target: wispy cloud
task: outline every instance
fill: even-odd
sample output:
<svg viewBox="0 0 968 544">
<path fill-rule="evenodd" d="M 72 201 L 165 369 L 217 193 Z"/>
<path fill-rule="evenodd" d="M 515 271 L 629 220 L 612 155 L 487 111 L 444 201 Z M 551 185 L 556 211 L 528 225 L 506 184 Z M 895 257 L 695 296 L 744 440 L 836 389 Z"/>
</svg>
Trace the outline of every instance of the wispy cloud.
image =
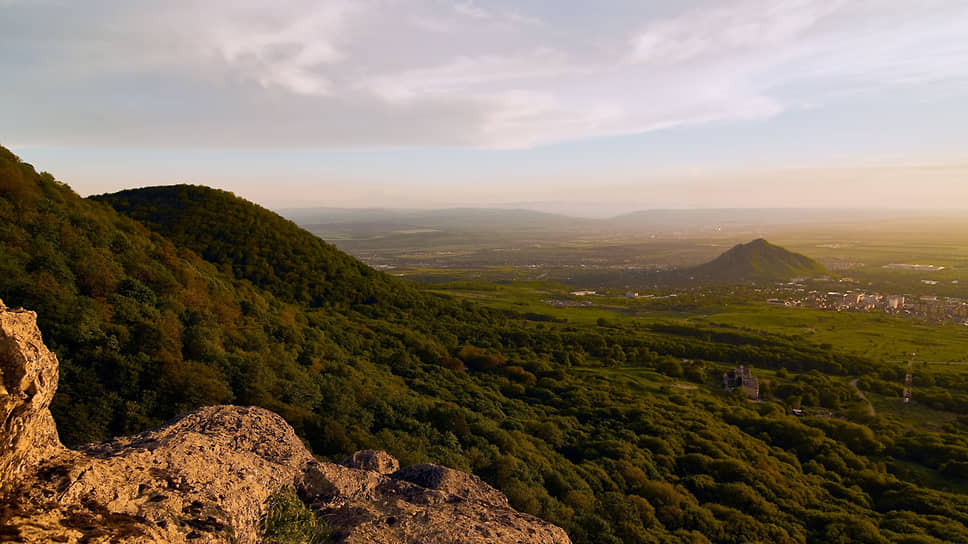
<svg viewBox="0 0 968 544">
<path fill-rule="evenodd" d="M 767 51 L 771 48 L 782 47 L 796 40 L 827 17 L 838 11 L 845 2 L 841 0 L 826 1 L 804 0 L 783 0 L 771 3 L 753 2 L 741 2 L 725 3 L 713 8 L 696 9 L 668 18 L 647 23 L 642 31 L 633 38 L 630 61 L 659 65 L 677 64 L 687 61 L 710 60 Z"/>
<path fill-rule="evenodd" d="M 298 94 L 311 95 L 327 95 L 333 88 L 324 68 L 347 59 L 346 55 L 337 45 L 351 16 L 362 9 L 364 2 L 333 1 L 306 6 L 307 12 L 290 19 L 267 24 L 264 20 L 257 19 L 258 12 L 253 13 L 244 21 L 230 20 L 223 23 L 215 22 L 214 44 L 227 62 L 266 87 L 279 86 Z"/>
<path fill-rule="evenodd" d="M 487 10 L 477 5 L 471 0 L 465 0 L 453 3 L 453 8 L 455 12 L 463 16 L 469 17 L 473 19 L 489 19 L 494 16 Z"/>
<path fill-rule="evenodd" d="M 403 101 L 417 99 L 431 99 L 436 96 L 449 95 L 468 97 L 483 96 L 499 96 L 505 89 L 531 86 L 536 81 L 573 73 L 577 68 L 570 66 L 565 56 L 560 52 L 545 48 L 540 48 L 531 52 L 508 56 L 488 55 L 474 57 L 460 56 L 438 66 L 387 73 L 359 82 L 361 89 L 367 90 L 389 101 Z"/>
<path fill-rule="evenodd" d="M 828 105 L 901 89 L 922 98 L 968 85 L 968 5 L 959 0 L 851 0 L 711 1 L 690 10 L 633 8 L 607 18 L 585 3 L 569 5 L 584 16 L 572 17 L 514 2 L 366 0 L 286 0 L 270 6 L 257 2 L 209 3 L 179 0 L 163 5 L 94 1 L 68 21 L 36 3 L 0 1 L 0 68 L 18 76 L 0 90 L 0 114 L 19 141 L 85 141 L 95 120 L 106 129 L 95 138 L 121 145 L 195 145 L 228 146 L 292 145 L 305 147 L 458 145 L 491 148 L 531 147 L 562 141 L 661 130 L 682 125 L 763 119 L 807 107 L 821 110 Z M 50 27 L 43 40 L 27 30 L 43 23 Z"/>
<path fill-rule="evenodd" d="M 481 21 L 487 21 L 505 24 L 524 25 L 534 25 L 541 24 L 541 19 L 537 17 L 524 15 L 513 9 L 504 9 L 492 10 L 481 7 L 480 4 L 471 0 L 462 0 L 452 4 L 454 12 L 460 16 Z"/>
</svg>

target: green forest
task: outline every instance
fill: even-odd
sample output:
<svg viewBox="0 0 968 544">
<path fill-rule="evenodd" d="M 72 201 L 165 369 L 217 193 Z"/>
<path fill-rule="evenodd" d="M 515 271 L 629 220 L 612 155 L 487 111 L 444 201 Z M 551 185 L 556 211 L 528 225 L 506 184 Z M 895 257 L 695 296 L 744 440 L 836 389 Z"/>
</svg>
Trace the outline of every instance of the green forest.
<svg viewBox="0 0 968 544">
<path fill-rule="evenodd" d="M 61 361 L 60 384 L 52 409 L 64 444 L 74 446 L 149 429 L 198 406 L 217 404 L 258 405 L 280 413 L 320 458 L 336 459 L 363 448 L 385 449 L 405 464 L 433 462 L 476 474 L 508 495 L 512 507 L 562 526 L 575 543 L 899 542 L 906 543 L 968 542 L 968 415 L 968 373 L 951 372 L 932 379 L 925 389 L 949 419 L 917 427 L 865 411 L 843 377 L 856 376 L 864 389 L 897 396 L 897 370 L 829 345 L 763 331 L 663 320 L 650 322 L 601 319 L 592 324 L 492 308 L 431 291 L 372 269 L 274 213 L 223 191 L 188 185 L 143 189 L 86 198 L 0 147 L 0 300 L 36 311 L 46 343 Z M 741 363 L 771 373 L 759 403 L 722 391 L 722 373 Z M 789 415 L 793 405 L 838 417 Z"/>
</svg>

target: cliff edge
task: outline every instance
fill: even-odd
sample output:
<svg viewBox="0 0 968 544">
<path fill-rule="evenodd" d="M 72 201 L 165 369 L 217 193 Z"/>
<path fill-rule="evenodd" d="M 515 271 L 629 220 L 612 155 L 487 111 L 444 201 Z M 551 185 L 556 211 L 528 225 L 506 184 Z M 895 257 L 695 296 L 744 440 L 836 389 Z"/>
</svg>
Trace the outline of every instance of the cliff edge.
<svg viewBox="0 0 968 544">
<path fill-rule="evenodd" d="M 272 412 L 256 407 L 220 406 L 205 407 L 175 419 L 163 428 L 74 450 L 61 446 L 49 406 L 57 386 L 58 366 L 56 357 L 44 346 L 34 312 L 8 309 L 0 303 L 0 542 L 169 543 L 260 542 L 259 523 L 269 497 L 284 487 L 293 486 L 303 501 L 333 528 L 334 541 L 350 543 L 510 543 L 571 544 L 562 529 L 509 507 L 505 496 L 475 476 L 434 465 L 403 467 L 387 452 L 360 451 L 338 464 L 315 461 L 286 421 Z"/>
</svg>

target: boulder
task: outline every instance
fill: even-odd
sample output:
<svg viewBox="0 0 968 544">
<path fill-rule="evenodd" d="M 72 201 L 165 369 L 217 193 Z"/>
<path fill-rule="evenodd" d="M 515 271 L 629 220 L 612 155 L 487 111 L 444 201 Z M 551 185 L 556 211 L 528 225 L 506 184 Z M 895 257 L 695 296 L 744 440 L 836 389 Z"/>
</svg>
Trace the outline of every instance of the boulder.
<svg viewBox="0 0 968 544">
<path fill-rule="evenodd" d="M 340 464 L 347 467 L 385 474 L 393 473 L 400 468 L 398 460 L 386 452 L 381 450 L 361 450 L 343 459 Z"/>
<path fill-rule="evenodd" d="M 497 505 L 508 506 L 508 499 L 504 494 L 492 487 L 476 476 L 459 471 L 432 464 L 421 464 L 403 468 L 392 474 L 391 478 L 407 481 L 425 488 L 437 490 L 451 495 Z"/>
</svg>

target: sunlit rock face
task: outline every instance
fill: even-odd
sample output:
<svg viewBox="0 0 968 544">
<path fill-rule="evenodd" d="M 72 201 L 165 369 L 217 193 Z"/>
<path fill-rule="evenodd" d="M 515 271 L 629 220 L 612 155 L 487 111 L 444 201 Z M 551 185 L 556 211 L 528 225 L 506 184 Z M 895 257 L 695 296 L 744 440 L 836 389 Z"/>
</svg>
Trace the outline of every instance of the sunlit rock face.
<svg viewBox="0 0 968 544">
<path fill-rule="evenodd" d="M 355 543 L 517 543 L 562 544 L 571 542 L 560 528 L 509 508 L 505 495 L 473 476 L 435 465 L 418 465 L 400 469 L 398 461 L 385 452 L 368 450 L 353 454 L 338 465 L 313 459 L 291 427 L 278 415 L 258 407 L 208 406 L 177 418 L 163 428 L 70 451 L 61 445 L 48 407 L 56 389 L 58 372 L 57 358 L 44 347 L 34 312 L 6 309 L 0 301 L 0 403 L 3 425 L 0 429 L 0 541 L 35 543 L 62 542 L 255 543 L 261 540 L 259 524 L 269 496 L 288 485 L 331 526 L 337 541 Z"/>
<path fill-rule="evenodd" d="M 36 324 L 36 314 L 30 311 L 7 309 L 0 300 L 0 422 L 0 488 L 20 477 L 24 472 L 34 467 L 42 460 L 55 454 L 63 449 L 59 442 L 55 425 L 48 408 L 55 392 L 58 378 L 58 363 L 55 355 L 49 352 L 45 346 Z"/>
</svg>

